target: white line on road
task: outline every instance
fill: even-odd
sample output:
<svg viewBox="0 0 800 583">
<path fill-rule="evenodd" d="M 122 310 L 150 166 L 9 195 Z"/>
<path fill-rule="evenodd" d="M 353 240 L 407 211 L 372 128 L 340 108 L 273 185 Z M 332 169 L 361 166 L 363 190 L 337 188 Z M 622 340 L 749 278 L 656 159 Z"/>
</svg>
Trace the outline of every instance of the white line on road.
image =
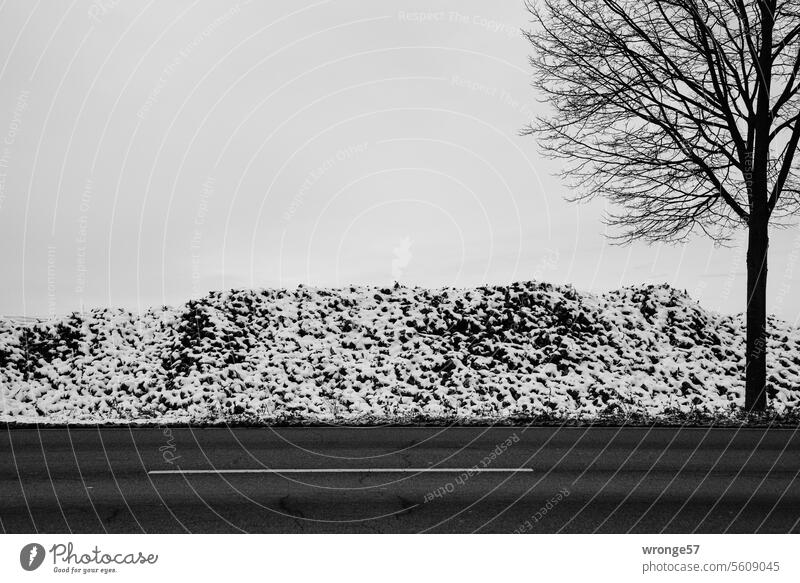
<svg viewBox="0 0 800 583">
<path fill-rule="evenodd" d="M 463 472 L 482 473 L 501 473 L 534 472 L 533 468 L 331 468 L 281 469 L 256 468 L 252 469 L 186 469 L 164 470 L 151 470 L 147 472 L 149 475 L 160 474 L 272 474 L 305 473 L 434 473 L 459 473 Z"/>
</svg>

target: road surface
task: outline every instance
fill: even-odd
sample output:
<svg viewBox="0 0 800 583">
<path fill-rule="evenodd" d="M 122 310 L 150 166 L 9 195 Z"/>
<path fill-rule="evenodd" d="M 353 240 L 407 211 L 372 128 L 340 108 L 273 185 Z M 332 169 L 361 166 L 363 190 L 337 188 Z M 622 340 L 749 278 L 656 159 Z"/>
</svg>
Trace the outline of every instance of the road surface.
<svg viewBox="0 0 800 583">
<path fill-rule="evenodd" d="M 527 533 L 800 532 L 800 432 L 784 429 L 561 427 L 499 428 L 471 427 L 273 428 L 73 428 L 0 429 L 0 530 L 17 533 L 250 532 Z"/>
</svg>

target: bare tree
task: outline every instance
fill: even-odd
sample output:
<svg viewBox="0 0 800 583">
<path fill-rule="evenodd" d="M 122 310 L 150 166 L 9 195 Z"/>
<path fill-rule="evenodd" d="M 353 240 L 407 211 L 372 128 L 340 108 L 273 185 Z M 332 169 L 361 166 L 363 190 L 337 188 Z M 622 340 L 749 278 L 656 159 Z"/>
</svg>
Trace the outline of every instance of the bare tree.
<svg viewBox="0 0 800 583">
<path fill-rule="evenodd" d="M 546 154 L 568 160 L 563 175 L 576 190 L 576 199 L 607 196 L 619 210 L 608 219 L 620 228 L 620 240 L 680 241 L 697 232 L 725 242 L 738 227 L 748 230 L 747 278 L 746 409 L 760 411 L 766 409 L 767 263 L 770 225 L 780 225 L 797 210 L 799 199 L 796 153 L 800 136 L 800 2 L 796 0 L 529 0 L 527 7 L 533 18 L 533 30 L 525 34 L 533 46 L 534 85 L 555 113 L 538 118 L 525 132 L 536 135 Z"/>
</svg>

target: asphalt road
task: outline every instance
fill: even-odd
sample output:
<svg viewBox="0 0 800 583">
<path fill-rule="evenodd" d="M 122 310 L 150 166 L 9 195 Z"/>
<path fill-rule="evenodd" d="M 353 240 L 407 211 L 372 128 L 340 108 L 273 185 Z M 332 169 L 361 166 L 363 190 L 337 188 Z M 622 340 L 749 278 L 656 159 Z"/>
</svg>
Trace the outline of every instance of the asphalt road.
<svg viewBox="0 0 800 583">
<path fill-rule="evenodd" d="M 6 532 L 279 532 L 530 532 L 535 533 L 658 532 L 800 532 L 800 432 L 786 429 L 628 428 L 465 428 L 376 427 L 372 428 L 239 428 L 233 429 L 95 428 L 3 429 L 0 435 L 0 529 Z"/>
</svg>

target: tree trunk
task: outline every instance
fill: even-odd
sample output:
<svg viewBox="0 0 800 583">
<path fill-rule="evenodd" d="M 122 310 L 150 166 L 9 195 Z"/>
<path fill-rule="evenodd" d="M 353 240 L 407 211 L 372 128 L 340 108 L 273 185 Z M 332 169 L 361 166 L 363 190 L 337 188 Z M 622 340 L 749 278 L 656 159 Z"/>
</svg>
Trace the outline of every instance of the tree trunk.
<svg viewBox="0 0 800 583">
<path fill-rule="evenodd" d="M 745 410 L 750 411 L 764 411 L 767 405 L 766 384 L 767 319 L 766 302 L 769 208 L 770 190 L 768 186 L 772 114 L 770 98 L 771 92 L 775 0 L 759 0 L 761 18 L 761 42 L 758 61 L 759 70 L 756 113 L 754 123 L 755 136 L 754 148 L 745 167 L 751 172 L 745 176 L 748 186 L 748 195 L 750 206 L 748 225 L 747 283 L 746 344 L 746 369 Z"/>
<path fill-rule="evenodd" d="M 768 221 L 754 213 L 750 220 L 747 260 L 746 369 L 745 408 L 748 411 L 764 411 L 767 405 L 766 384 L 767 319 L 766 302 L 768 240 Z"/>
</svg>

